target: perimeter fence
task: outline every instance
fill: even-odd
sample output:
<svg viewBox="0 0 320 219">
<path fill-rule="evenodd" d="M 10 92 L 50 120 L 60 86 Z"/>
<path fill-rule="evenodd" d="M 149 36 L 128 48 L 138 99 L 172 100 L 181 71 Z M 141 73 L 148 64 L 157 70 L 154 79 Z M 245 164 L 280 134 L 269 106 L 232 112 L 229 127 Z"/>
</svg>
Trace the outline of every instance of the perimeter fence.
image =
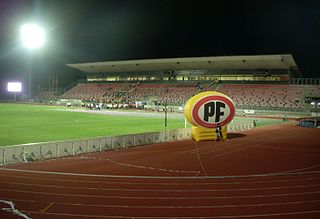
<svg viewBox="0 0 320 219">
<path fill-rule="evenodd" d="M 122 149 L 150 144 L 169 142 L 183 140 L 191 138 L 191 128 L 182 128 L 168 131 L 144 133 L 127 135 L 102 137 L 83 139 L 63 141 L 37 143 L 7 146 L 0 147 L 0 165 L 4 165 L 16 163 L 24 163 L 33 161 L 81 155 L 82 154 L 112 150 Z M 233 132 L 246 130 L 254 127 L 252 121 L 248 121 L 240 123 L 228 125 L 228 132 Z"/>
</svg>

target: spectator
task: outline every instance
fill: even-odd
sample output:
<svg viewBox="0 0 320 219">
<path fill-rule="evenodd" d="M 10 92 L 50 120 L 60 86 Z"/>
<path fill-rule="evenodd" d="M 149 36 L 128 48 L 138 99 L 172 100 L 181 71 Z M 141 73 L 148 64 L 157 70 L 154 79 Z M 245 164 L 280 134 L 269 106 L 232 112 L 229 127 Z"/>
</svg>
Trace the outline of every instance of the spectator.
<svg viewBox="0 0 320 219">
<path fill-rule="evenodd" d="M 220 125 L 219 124 L 216 128 L 217 141 L 221 141 L 222 139 L 222 129 Z"/>
<path fill-rule="evenodd" d="M 253 126 L 256 127 L 257 123 L 256 125 L 256 120 L 253 120 Z"/>
</svg>

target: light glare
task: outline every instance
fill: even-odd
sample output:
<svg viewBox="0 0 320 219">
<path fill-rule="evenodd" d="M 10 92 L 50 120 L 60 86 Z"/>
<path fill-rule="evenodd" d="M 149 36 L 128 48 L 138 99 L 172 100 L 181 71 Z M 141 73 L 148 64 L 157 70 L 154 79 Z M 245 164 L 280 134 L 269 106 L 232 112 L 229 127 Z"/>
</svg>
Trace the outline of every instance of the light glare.
<svg viewBox="0 0 320 219">
<path fill-rule="evenodd" d="M 26 24 L 22 26 L 21 31 L 21 35 L 22 41 L 24 46 L 31 49 L 41 47 L 43 44 L 45 40 L 45 35 L 43 29 L 39 26 L 35 24 Z"/>
<path fill-rule="evenodd" d="M 7 87 L 8 92 L 21 92 L 22 88 L 21 90 L 22 85 L 21 87 L 21 82 L 8 82 Z"/>
</svg>

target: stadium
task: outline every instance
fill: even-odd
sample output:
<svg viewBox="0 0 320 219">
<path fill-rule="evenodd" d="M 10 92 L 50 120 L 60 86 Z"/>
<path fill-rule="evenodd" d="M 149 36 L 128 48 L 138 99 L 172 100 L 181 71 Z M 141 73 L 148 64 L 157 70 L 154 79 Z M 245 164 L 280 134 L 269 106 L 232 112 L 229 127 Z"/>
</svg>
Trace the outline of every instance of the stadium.
<svg viewBox="0 0 320 219">
<path fill-rule="evenodd" d="M 155 0 L 45 0 L 2 0 L 0 7 L 0 218 L 9 219 L 229 219 L 320 219 L 320 128 L 320 83 L 319 68 L 320 46 L 320 5 L 318 1 L 284 0 L 253 1 Z"/>
<path fill-rule="evenodd" d="M 141 60 L 68 64 L 68 68 L 74 68 L 86 74 L 86 80 L 77 81 L 70 89 L 58 89 L 53 82 L 48 90 L 33 94 L 30 102 L 18 95 L 14 101 L 0 104 L 2 128 L 0 153 L 1 195 L 1 208 L 0 215 L 4 218 L 259 218 L 316 218 L 320 216 L 319 201 L 319 149 L 317 119 L 319 115 L 320 79 L 302 78 L 291 54 L 275 55 L 206 57 Z M 236 105 L 236 117 L 228 126 L 228 141 L 194 141 L 191 137 L 191 126 L 184 118 L 184 105 L 190 97 L 205 91 L 218 91 L 230 97 Z"/>
</svg>

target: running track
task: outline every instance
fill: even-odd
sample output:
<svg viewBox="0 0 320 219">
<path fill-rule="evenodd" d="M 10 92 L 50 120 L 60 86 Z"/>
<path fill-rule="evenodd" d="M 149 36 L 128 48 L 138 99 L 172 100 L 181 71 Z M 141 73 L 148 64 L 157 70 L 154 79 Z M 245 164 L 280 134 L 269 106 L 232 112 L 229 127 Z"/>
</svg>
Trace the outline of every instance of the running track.
<svg viewBox="0 0 320 219">
<path fill-rule="evenodd" d="M 34 219 L 41 218 L 49 219 L 58 218 L 78 219 L 93 218 L 151 218 L 263 218 L 320 218 L 320 129 L 309 129 L 285 124 L 249 130 L 239 133 L 230 133 L 230 141 L 218 142 L 204 142 L 196 143 L 190 140 L 161 144 L 149 145 L 122 150 L 88 154 L 76 157 L 5 166 L 0 168 L 0 199 L 14 202 L 17 209 Z M 0 218 L 21 218 L 3 210 L 0 210 Z M 0 203 L 0 209 L 7 207 L 4 203 Z"/>
</svg>

